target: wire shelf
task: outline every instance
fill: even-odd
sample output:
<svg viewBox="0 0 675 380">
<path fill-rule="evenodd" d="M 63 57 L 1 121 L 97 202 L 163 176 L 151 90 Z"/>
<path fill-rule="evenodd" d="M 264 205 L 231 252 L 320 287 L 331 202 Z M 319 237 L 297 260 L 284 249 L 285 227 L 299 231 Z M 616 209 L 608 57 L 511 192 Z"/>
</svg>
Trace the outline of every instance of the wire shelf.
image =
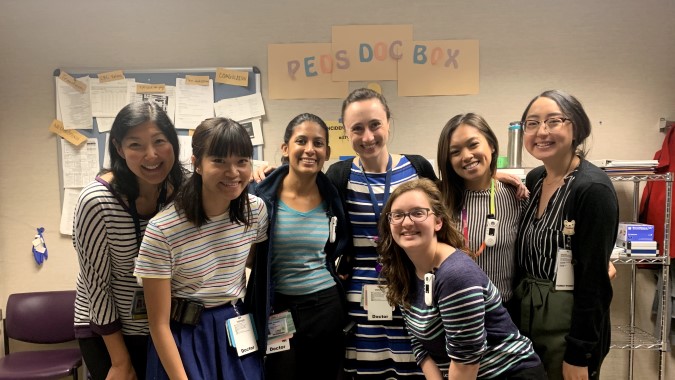
<svg viewBox="0 0 675 380">
<path fill-rule="evenodd" d="M 611 262 L 615 264 L 667 264 L 669 260 L 668 261 L 668 257 L 660 256 L 631 257 L 625 256 L 620 256 L 617 258 L 611 258 Z"/>
<path fill-rule="evenodd" d="M 611 330 L 612 340 L 610 348 L 615 349 L 634 349 L 657 350 L 661 350 L 663 346 L 662 344 L 657 338 L 641 329 L 635 327 L 632 329 L 633 333 L 631 333 L 631 328 L 627 325 L 613 325 Z"/>
<path fill-rule="evenodd" d="M 642 175 L 614 175 L 610 173 L 607 173 L 611 181 L 634 181 L 632 182 L 639 181 L 673 181 L 671 173 L 658 174 Z"/>
</svg>

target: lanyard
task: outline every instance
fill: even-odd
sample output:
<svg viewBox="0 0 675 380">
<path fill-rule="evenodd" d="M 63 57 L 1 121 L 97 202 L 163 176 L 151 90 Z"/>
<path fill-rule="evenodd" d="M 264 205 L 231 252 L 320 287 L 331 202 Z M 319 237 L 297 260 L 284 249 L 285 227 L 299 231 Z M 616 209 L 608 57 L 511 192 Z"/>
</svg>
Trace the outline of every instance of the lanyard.
<svg viewBox="0 0 675 380">
<path fill-rule="evenodd" d="M 363 166 L 362 162 L 360 162 L 360 168 L 363 175 L 365 179 L 366 184 L 368 188 L 371 201 L 373 207 L 376 220 L 376 225 L 379 220 L 380 216 L 380 208 Z M 389 155 L 388 162 L 386 169 L 385 184 L 383 198 L 383 205 L 385 205 L 388 199 L 390 194 L 389 194 L 391 182 L 392 162 L 392 157 L 393 156 Z"/>
<path fill-rule="evenodd" d="M 462 231 L 465 241 L 466 246 L 469 247 L 469 242 L 468 219 L 468 213 L 465 205 L 462 209 L 461 213 Z M 492 179 L 490 189 L 490 201 L 488 218 L 495 218 L 496 213 L 495 198 L 495 192 L 494 179 Z M 482 242 L 478 251 L 477 250 L 477 254 L 481 254 L 485 246 L 485 242 Z"/>
<path fill-rule="evenodd" d="M 137 248 L 140 249 L 141 242 L 143 236 L 141 232 L 139 215 L 137 211 L 136 202 L 135 200 L 130 200 L 129 203 L 130 212 L 134 223 L 136 239 L 137 244 Z M 166 201 L 167 192 L 166 181 L 162 186 L 157 202 L 157 206 L 155 214 L 161 209 Z"/>
</svg>

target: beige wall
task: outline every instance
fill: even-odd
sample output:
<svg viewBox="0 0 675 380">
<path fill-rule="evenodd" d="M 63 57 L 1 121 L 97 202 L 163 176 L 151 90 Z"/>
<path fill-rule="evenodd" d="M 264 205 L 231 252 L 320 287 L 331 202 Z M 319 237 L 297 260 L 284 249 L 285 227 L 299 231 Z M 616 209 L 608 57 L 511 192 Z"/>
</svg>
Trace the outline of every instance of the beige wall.
<svg viewBox="0 0 675 380">
<path fill-rule="evenodd" d="M 267 43 L 330 42 L 332 25 L 353 24 L 412 24 L 415 39 L 480 39 L 480 94 L 473 96 L 400 98 L 396 94 L 396 82 L 380 82 L 394 114 L 394 129 L 391 150 L 435 157 L 436 137 L 447 120 L 456 113 L 472 111 L 482 113 L 495 129 L 504 150 L 508 122 L 517 119 L 528 101 L 536 94 L 548 88 L 562 88 L 581 98 L 594 124 L 591 158 L 650 159 L 664 137 L 657 129 L 659 117 L 675 118 L 675 2 L 671 0 L 570 0 L 560 1 L 542 0 L 410 1 L 398 0 L 344 1 L 259 1 L 239 2 L 219 0 L 186 1 L 4 0 L 0 2 L 0 156 L 2 167 L 0 186 L 0 307 L 5 305 L 7 294 L 23 291 L 73 288 L 78 269 L 70 237 L 58 235 L 60 208 L 56 139 L 46 130 L 55 113 L 52 72 L 56 68 L 120 68 L 125 69 L 233 66 L 259 66 L 263 75 L 263 95 L 268 115 L 264 118 L 265 159 L 279 162 L 279 140 L 286 122 L 299 112 L 313 112 L 327 119 L 338 119 L 340 100 L 275 101 L 267 99 Z M 42 268 L 36 268 L 30 253 L 30 242 L 37 226 L 44 226 L 50 257 Z M 613 373 L 625 378 L 625 352 L 612 352 L 605 368 L 606 379 Z M 622 272 L 617 280 L 616 316 L 628 310 L 619 301 L 627 298 L 626 283 L 629 276 Z M 641 366 L 657 355 L 653 352 L 639 355 Z M 640 300 L 646 309 L 652 301 L 647 293 Z M 640 276 L 646 290 L 651 285 L 649 276 Z M 675 365 L 670 355 L 669 367 L 672 378 Z M 526 166 L 536 162 L 526 154 Z M 364 84 L 352 82 L 351 89 Z"/>
</svg>

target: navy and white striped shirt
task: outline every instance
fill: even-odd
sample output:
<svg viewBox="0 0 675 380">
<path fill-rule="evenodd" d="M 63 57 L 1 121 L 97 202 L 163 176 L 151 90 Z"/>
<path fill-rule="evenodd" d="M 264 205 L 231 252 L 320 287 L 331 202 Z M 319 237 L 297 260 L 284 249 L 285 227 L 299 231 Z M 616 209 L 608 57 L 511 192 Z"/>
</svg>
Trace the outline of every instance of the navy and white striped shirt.
<svg viewBox="0 0 675 380">
<path fill-rule="evenodd" d="M 463 364 L 479 364 L 478 378 L 490 378 L 507 375 L 516 371 L 537 366 L 540 362 L 529 339 L 520 333 L 502 304 L 498 291 L 485 274 L 468 255 L 458 250 L 443 261 L 436 272 L 433 287 L 433 306 L 427 306 L 424 301 L 424 282 L 418 279 L 412 297 L 410 309 L 402 309 L 408 331 L 411 332 L 413 349 L 418 365 L 429 355 L 443 372 L 447 371 L 451 360 Z"/>
</svg>

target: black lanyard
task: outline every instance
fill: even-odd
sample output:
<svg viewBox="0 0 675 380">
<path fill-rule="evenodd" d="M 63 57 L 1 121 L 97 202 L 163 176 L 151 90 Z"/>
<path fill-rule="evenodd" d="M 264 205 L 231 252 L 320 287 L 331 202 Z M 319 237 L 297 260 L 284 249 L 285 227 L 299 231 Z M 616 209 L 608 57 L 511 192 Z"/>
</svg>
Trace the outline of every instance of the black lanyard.
<svg viewBox="0 0 675 380">
<path fill-rule="evenodd" d="M 137 209 L 135 201 L 137 200 L 129 200 L 129 206 L 131 215 L 134 223 L 136 237 L 137 247 L 139 250 L 143 235 L 141 232 L 140 222 L 140 218 Z M 162 208 L 166 200 L 167 189 L 166 182 L 164 182 L 161 189 L 160 194 L 157 201 L 157 206 L 154 215 Z"/>
<path fill-rule="evenodd" d="M 360 167 L 369 191 L 370 197 L 373 207 L 376 220 L 376 225 L 379 220 L 380 216 L 380 208 L 378 203 L 363 166 L 362 162 L 360 162 Z M 390 194 L 389 194 L 391 182 L 392 164 L 392 157 L 393 156 L 389 155 L 388 163 L 386 169 L 385 184 L 383 200 L 383 206 L 385 205 L 388 199 Z"/>
</svg>

